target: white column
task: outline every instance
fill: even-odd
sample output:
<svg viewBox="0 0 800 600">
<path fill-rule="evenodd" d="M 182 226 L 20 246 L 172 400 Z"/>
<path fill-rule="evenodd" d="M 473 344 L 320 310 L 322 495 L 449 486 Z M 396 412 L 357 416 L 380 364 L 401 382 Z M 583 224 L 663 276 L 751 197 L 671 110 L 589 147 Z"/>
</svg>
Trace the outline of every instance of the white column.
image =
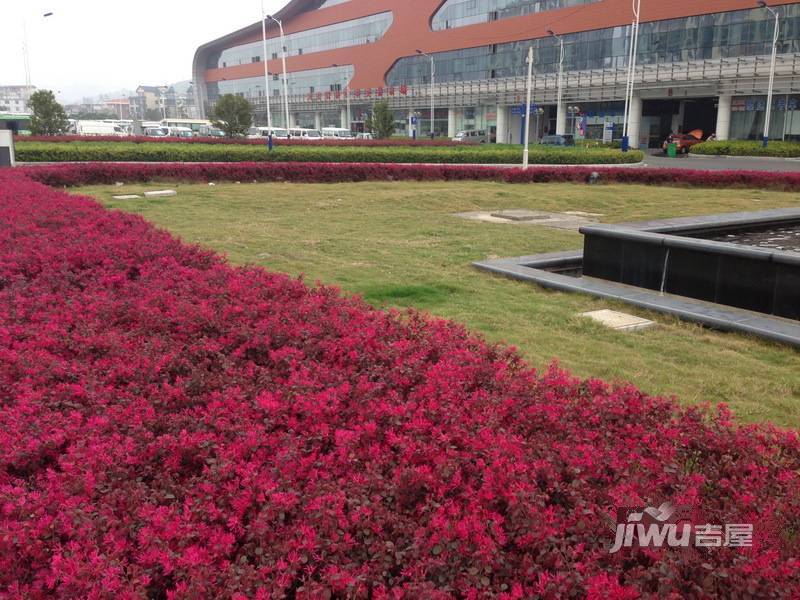
<svg viewBox="0 0 800 600">
<path fill-rule="evenodd" d="M 322 129 L 322 114 L 319 112 L 315 112 L 314 117 L 315 129 L 320 130 Z"/>
<path fill-rule="evenodd" d="M 496 137 L 496 142 L 499 144 L 505 144 L 509 143 L 508 140 L 509 127 L 508 122 L 508 107 L 499 105 L 497 107 L 496 130 L 497 128 Z"/>
<path fill-rule="evenodd" d="M 565 135 L 567 126 L 567 104 L 563 102 L 557 106 L 556 129 L 555 135 Z"/>
<path fill-rule="evenodd" d="M 413 139 L 415 130 L 418 128 L 418 125 L 413 125 L 412 120 L 416 113 L 415 109 L 409 109 L 407 120 L 408 130 L 408 137 Z"/>
<path fill-rule="evenodd" d="M 344 129 L 350 128 L 349 127 L 348 122 L 347 107 L 342 107 L 340 111 L 340 127 Z"/>
<path fill-rule="evenodd" d="M 724 141 L 729 140 L 730 136 L 731 115 L 732 97 L 731 95 L 722 95 L 719 97 L 718 110 L 715 135 L 717 140 Z"/>
<path fill-rule="evenodd" d="M 454 138 L 457 132 L 456 130 L 457 124 L 456 120 L 457 116 L 457 113 L 455 108 L 448 108 L 448 130 L 447 134 L 449 138 Z"/>
<path fill-rule="evenodd" d="M 290 113 L 289 118 L 289 125 L 287 125 L 291 128 L 296 128 L 297 126 L 297 117 L 295 113 Z"/>
<path fill-rule="evenodd" d="M 642 120 L 642 109 L 643 105 L 641 97 L 633 95 L 631 101 L 629 108 L 628 133 L 629 141 L 629 147 L 632 149 L 638 149 L 640 145 L 640 136 Z"/>
</svg>

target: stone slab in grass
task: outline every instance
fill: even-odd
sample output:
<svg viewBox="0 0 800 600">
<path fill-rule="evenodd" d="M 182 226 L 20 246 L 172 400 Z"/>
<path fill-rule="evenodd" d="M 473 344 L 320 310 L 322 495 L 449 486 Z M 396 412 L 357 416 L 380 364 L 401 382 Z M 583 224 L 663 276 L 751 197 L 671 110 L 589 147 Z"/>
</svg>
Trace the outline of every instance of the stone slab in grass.
<svg viewBox="0 0 800 600">
<path fill-rule="evenodd" d="M 469 220 L 491 223 L 519 225 L 535 225 L 573 231 L 577 231 L 583 226 L 596 223 L 595 219 L 586 216 L 567 213 L 555 213 L 522 209 L 511 209 L 498 211 L 475 211 L 455 214 L 455 216 Z"/>
<path fill-rule="evenodd" d="M 155 191 L 149 191 L 144 193 L 145 197 L 151 198 L 156 197 L 166 197 L 177 196 L 177 192 L 174 190 L 159 190 Z"/>
<path fill-rule="evenodd" d="M 579 314 L 585 318 L 589 318 L 610 328 L 619 331 L 637 331 L 652 328 L 657 324 L 653 321 L 613 310 L 606 309 L 602 310 L 594 311 Z"/>
<path fill-rule="evenodd" d="M 142 197 L 139 195 L 133 194 L 130 194 L 126 195 L 118 195 L 112 196 L 112 199 L 117 200 L 126 200 L 139 199 Z"/>
</svg>

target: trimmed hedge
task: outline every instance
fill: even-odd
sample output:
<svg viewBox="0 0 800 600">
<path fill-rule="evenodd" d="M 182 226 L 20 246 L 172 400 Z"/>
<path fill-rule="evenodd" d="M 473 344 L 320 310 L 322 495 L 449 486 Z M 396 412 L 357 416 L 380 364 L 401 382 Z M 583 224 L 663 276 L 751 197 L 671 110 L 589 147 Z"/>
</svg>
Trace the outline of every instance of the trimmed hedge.
<svg viewBox="0 0 800 600">
<path fill-rule="evenodd" d="M 121 182 L 146 182 L 156 180 L 196 182 L 222 181 L 260 182 L 329 183 L 369 181 L 456 181 L 461 180 L 492 181 L 522 184 L 530 183 L 587 182 L 593 174 L 597 174 L 599 183 L 620 183 L 708 188 L 749 188 L 800 191 L 800 173 L 775 173 L 760 171 L 712 171 L 657 169 L 653 168 L 609 167 L 596 170 L 589 167 L 534 167 L 527 170 L 487 166 L 441 165 L 354 164 L 274 163 L 197 164 L 173 163 L 151 164 L 88 163 L 82 164 L 47 165 L 24 167 L 16 169 L 30 178 L 52 186 L 66 187 Z"/>
<path fill-rule="evenodd" d="M 214 144 L 219 145 L 241 145 L 264 146 L 267 142 L 266 138 L 253 139 L 239 138 L 198 137 L 190 138 L 168 137 L 157 138 L 145 136 L 92 136 L 65 135 L 61 136 L 18 136 L 14 139 L 17 143 L 34 141 L 52 143 L 87 142 L 133 143 L 141 144 L 146 143 Z M 395 138 L 380 140 L 359 140 L 355 139 L 341 140 L 324 139 L 320 140 L 284 139 L 273 138 L 274 145 L 280 145 L 331 146 L 335 147 L 348 146 L 441 146 L 445 147 L 470 145 L 469 143 L 455 142 L 446 138 L 433 139 L 419 138 L 415 140 L 410 138 Z"/>
<path fill-rule="evenodd" d="M 266 162 L 395 163 L 478 164 L 519 164 L 522 160 L 522 148 L 517 146 L 399 147 L 315 146 L 278 146 L 271 153 L 263 146 L 153 143 L 147 144 L 94 142 L 51 143 L 36 142 L 20 142 L 16 147 L 17 160 L 24 162 Z M 534 147 L 530 154 L 530 163 L 547 164 L 612 164 L 640 162 L 643 158 L 642 152 L 622 153 L 611 149 L 599 148 L 569 149 Z"/>
<path fill-rule="evenodd" d="M 486 344 L 452 323 L 411 314 L 383 313 L 331 290 L 256 269 L 234 269 L 213 253 L 183 244 L 138 217 L 39 185 L 13 171 L 0 173 L 0 579 L 0 596 L 11 598 L 173 598 L 474 599 L 797 598 L 800 594 L 800 440 L 797 433 L 764 426 L 736 427 L 724 407 L 714 413 L 643 394 L 631 386 L 579 380 L 556 368 L 536 374 L 511 350 Z M 694 508 L 693 525 L 753 524 L 752 547 L 719 546 L 651 549 L 627 548 L 611 555 L 616 512 L 623 507 L 659 506 L 666 501 Z"/>
<path fill-rule="evenodd" d="M 793 142 L 771 141 L 765 149 L 761 141 L 739 141 L 710 141 L 692 146 L 690 150 L 693 154 L 715 156 L 771 157 L 784 158 L 800 158 L 800 143 Z"/>
</svg>

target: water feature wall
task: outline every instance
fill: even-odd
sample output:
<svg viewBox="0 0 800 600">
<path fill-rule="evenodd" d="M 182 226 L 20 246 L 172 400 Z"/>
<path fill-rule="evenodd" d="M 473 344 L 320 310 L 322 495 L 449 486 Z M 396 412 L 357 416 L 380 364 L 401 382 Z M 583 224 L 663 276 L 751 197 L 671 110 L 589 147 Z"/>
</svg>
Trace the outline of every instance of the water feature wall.
<svg viewBox="0 0 800 600">
<path fill-rule="evenodd" d="M 800 321 L 800 253 L 786 252 L 683 236 L 732 229 L 738 218 L 737 214 L 727 222 L 718 215 L 712 223 L 699 220 L 685 220 L 660 227 L 656 223 L 646 227 L 611 225 L 595 225 L 582 228 L 585 239 L 582 270 L 585 276 L 745 309 Z M 747 224 L 752 228 L 753 220 Z"/>
</svg>

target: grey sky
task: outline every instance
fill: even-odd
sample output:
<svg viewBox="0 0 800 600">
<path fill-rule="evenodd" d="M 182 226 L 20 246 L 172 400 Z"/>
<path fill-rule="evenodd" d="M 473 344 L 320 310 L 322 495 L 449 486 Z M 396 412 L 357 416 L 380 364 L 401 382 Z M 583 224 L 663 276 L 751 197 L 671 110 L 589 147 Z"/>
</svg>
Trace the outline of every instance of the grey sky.
<svg viewBox="0 0 800 600">
<path fill-rule="evenodd" d="M 194 52 L 199 45 L 257 21 L 260 9 L 260 0 L 138 0 L 131 2 L 116 0 L 3 0 L 2 31 L 0 35 L 0 85 L 24 84 L 23 45 L 23 22 L 27 22 L 32 79 L 32 85 L 60 92 L 61 101 L 74 101 L 86 96 L 123 89 L 134 89 L 138 84 L 159 85 L 191 78 L 191 65 Z M 264 0 L 266 12 L 276 12 L 289 0 Z M 43 18 L 45 12 L 54 12 L 53 17 Z"/>
</svg>

